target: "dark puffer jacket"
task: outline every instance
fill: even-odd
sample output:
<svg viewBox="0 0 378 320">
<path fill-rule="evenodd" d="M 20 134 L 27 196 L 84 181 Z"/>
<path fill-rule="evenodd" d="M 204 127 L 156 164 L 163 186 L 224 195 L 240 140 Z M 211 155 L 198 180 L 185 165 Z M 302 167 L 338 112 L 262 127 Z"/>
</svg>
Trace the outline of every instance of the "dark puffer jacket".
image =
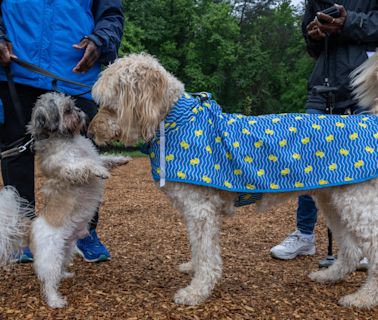
<svg viewBox="0 0 378 320">
<path fill-rule="evenodd" d="M 313 20 L 317 12 L 327 8 L 336 2 L 329 0 L 307 0 L 305 14 L 302 26 L 302 30 L 305 38 L 309 54 L 317 59 L 315 67 L 309 80 L 309 96 L 306 104 L 306 108 L 326 110 L 326 98 L 312 94 L 311 89 L 317 85 L 323 85 L 328 68 L 329 70 L 329 80 L 330 86 L 338 87 L 336 98 L 335 108 L 346 109 L 356 104 L 351 95 L 350 80 L 349 74 L 368 58 L 367 53 L 375 50 L 378 46 L 378 1 L 364 0 L 338 0 L 336 3 L 344 6 L 347 11 L 347 16 L 344 27 L 339 34 L 330 36 L 328 53 L 329 69 L 325 60 L 325 41 L 314 41 L 307 36 L 306 26 Z"/>
</svg>

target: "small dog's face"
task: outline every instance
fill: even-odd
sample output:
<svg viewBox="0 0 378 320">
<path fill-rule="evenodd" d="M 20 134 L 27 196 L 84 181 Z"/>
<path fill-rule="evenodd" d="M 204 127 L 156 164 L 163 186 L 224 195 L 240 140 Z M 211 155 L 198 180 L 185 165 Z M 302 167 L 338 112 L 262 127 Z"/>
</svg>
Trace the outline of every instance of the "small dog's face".
<svg viewBox="0 0 378 320">
<path fill-rule="evenodd" d="M 99 104 L 100 108 L 98 114 L 92 121 L 89 127 L 88 134 L 93 137 L 96 144 L 103 144 L 115 140 L 121 140 L 126 146 L 134 144 L 141 139 L 147 141 L 151 139 L 155 134 L 160 122 L 165 115 L 167 107 L 169 104 L 166 100 L 169 79 L 173 76 L 168 73 L 159 63 L 155 58 L 146 54 L 133 54 L 117 60 L 111 65 L 103 71 L 100 77 L 93 87 L 92 94 L 95 101 Z"/>
<path fill-rule="evenodd" d="M 73 99 L 60 93 L 47 93 L 39 96 L 32 113 L 31 120 L 28 126 L 28 130 L 35 139 L 44 139 L 54 135 L 73 136 L 79 134 L 81 130 L 85 127 L 86 121 L 86 117 L 85 113 L 76 107 Z"/>
</svg>

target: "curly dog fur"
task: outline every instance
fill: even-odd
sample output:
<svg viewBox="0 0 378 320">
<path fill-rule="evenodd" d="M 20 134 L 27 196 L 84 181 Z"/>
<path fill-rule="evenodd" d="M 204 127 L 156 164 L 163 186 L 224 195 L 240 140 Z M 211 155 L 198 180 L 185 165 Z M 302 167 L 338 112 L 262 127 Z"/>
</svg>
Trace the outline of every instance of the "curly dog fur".
<svg viewBox="0 0 378 320">
<path fill-rule="evenodd" d="M 90 125 L 89 132 L 94 136 L 96 144 L 102 144 L 112 140 L 120 140 L 126 145 L 132 144 L 141 138 L 148 141 L 155 135 L 160 123 L 184 92 L 184 85 L 162 67 L 156 59 L 147 54 L 132 54 L 116 61 L 105 70 L 93 88 L 93 96 L 100 105 L 99 112 Z M 324 213 L 326 221 L 333 233 L 339 246 L 338 259 L 332 266 L 327 269 L 311 273 L 309 278 L 320 283 L 340 281 L 356 269 L 361 257 L 366 256 L 369 260 L 369 272 L 366 282 L 357 292 L 342 297 L 339 301 L 341 305 L 371 308 L 378 304 L 378 194 L 378 178 L 363 183 L 308 191 L 316 200 L 318 208 Z M 175 302 L 181 304 L 196 305 L 207 299 L 222 274 L 222 263 L 219 239 L 219 232 L 222 216 L 233 212 L 233 202 L 235 194 L 215 189 L 180 183 L 167 183 L 163 191 L 181 211 L 185 220 L 192 252 L 191 261 L 179 266 L 180 271 L 193 274 L 193 278 L 188 286 L 177 291 L 174 298 Z M 290 197 L 297 197 L 298 193 L 266 194 L 259 205 L 261 209 L 265 209 Z"/>
<path fill-rule="evenodd" d="M 34 268 L 42 283 L 43 293 L 49 306 L 55 308 L 66 306 L 66 300 L 58 291 L 59 284 L 62 278 L 74 276 L 66 271 L 77 241 L 88 234 L 88 225 L 102 201 L 104 189 L 104 179 L 109 177 L 108 168 L 126 163 L 131 159 L 123 157 L 100 156 L 90 140 L 79 134 L 85 125 L 86 116 L 80 109 L 76 107 L 72 98 L 59 93 L 48 93 L 43 95 L 37 100 L 28 129 L 35 141 L 36 157 L 45 180 L 42 191 L 45 199 L 45 206 L 33 221 L 31 229 L 31 248 L 34 258 Z"/>
</svg>

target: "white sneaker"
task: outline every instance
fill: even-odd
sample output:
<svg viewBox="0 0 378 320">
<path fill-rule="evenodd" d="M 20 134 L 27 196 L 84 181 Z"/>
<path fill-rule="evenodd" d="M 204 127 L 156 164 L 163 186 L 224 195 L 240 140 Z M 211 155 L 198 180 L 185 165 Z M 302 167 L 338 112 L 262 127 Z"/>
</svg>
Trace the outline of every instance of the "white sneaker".
<svg viewBox="0 0 378 320">
<path fill-rule="evenodd" d="M 278 245 L 274 247 L 270 250 L 272 257 L 285 260 L 295 259 L 294 258 L 299 255 L 315 255 L 315 235 L 306 235 L 302 234 L 298 229 L 296 231 L 292 233 L 284 240 Z"/>
</svg>

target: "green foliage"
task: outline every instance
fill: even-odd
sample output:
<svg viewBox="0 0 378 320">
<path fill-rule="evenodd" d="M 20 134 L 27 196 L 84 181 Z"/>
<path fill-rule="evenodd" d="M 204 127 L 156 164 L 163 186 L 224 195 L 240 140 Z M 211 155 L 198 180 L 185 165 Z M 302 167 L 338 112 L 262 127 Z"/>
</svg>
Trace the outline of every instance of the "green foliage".
<svg viewBox="0 0 378 320">
<path fill-rule="evenodd" d="M 294 112 L 302 111 L 307 93 L 307 80 L 312 67 L 312 62 L 305 52 L 300 28 L 301 17 L 293 8 L 288 0 L 235 0 L 231 1 L 213 0 L 130 0 L 123 1 L 126 17 L 125 32 L 120 51 L 122 55 L 132 52 L 146 51 L 156 56 L 165 67 L 185 83 L 187 92 L 210 91 L 227 112 L 239 112 L 247 114 Z"/>
</svg>

